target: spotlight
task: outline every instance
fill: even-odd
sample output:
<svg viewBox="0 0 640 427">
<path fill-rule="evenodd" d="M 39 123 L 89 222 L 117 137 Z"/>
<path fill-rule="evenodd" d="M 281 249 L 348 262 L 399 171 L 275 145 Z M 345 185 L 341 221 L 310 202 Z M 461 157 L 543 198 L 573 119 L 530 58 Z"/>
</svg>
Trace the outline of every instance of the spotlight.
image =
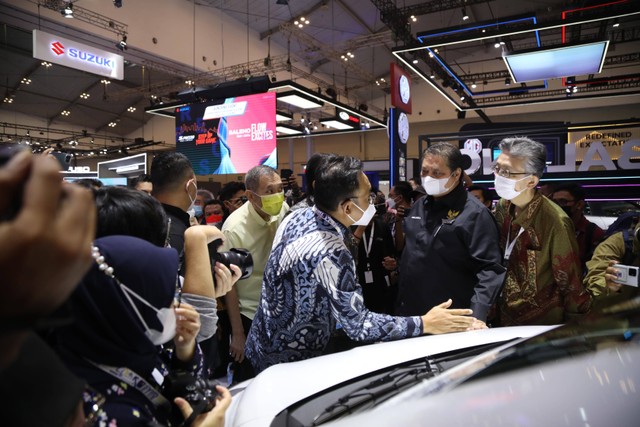
<svg viewBox="0 0 640 427">
<path fill-rule="evenodd" d="M 477 86 L 475 82 L 472 82 L 471 87 L 471 88 L 475 89 Z"/>
<path fill-rule="evenodd" d="M 114 46 L 117 48 L 121 51 L 127 50 L 127 36 L 125 35 L 123 35 L 121 41 L 120 41 Z"/>
<path fill-rule="evenodd" d="M 463 6 L 462 11 L 462 20 L 465 21 L 469 19 L 469 17 L 467 13 L 466 12 L 465 8 Z"/>
<path fill-rule="evenodd" d="M 414 63 L 412 64 L 418 64 L 418 62 L 419 62 L 417 58 L 414 58 L 412 62 Z"/>
<path fill-rule="evenodd" d="M 615 19 L 613 22 L 612 27 L 614 28 L 618 28 L 620 24 L 619 23 L 618 19 Z"/>
<path fill-rule="evenodd" d="M 68 2 L 61 10 L 61 14 L 62 14 L 64 18 L 73 18 L 73 4 L 70 2 Z"/>
</svg>

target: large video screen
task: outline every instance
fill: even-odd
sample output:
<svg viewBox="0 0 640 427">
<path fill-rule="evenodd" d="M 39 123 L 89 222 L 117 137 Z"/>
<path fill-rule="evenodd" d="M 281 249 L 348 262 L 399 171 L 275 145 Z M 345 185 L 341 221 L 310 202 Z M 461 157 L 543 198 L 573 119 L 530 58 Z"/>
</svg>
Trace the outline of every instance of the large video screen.
<svg viewBox="0 0 640 427">
<path fill-rule="evenodd" d="M 276 134 L 275 127 L 276 93 L 262 93 L 259 94 L 229 98 L 220 103 L 200 103 L 176 108 L 176 151 L 185 154 L 191 162 L 196 175 L 228 174 L 245 173 L 255 165 L 265 165 L 277 168 Z"/>
<path fill-rule="evenodd" d="M 543 80 L 571 76 L 576 76 L 600 73 L 607 51 L 608 41 L 597 42 L 578 45 L 573 45 L 530 51 L 516 52 L 503 56 L 505 62 L 514 81 L 518 83 L 523 82 Z"/>
</svg>

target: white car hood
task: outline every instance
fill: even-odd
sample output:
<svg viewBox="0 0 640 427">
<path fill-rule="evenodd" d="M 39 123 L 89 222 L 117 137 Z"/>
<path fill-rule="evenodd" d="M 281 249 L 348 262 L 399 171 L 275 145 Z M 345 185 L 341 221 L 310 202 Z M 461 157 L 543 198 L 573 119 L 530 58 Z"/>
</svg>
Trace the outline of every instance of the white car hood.
<svg viewBox="0 0 640 427">
<path fill-rule="evenodd" d="M 225 427 L 246 427 L 269 426 L 277 414 L 292 404 L 332 386 L 382 368 L 418 358 L 454 350 L 518 338 L 524 338 L 540 334 L 556 326 L 522 326 L 489 329 L 440 335 L 425 336 L 359 347 L 346 351 L 303 361 L 276 365 L 269 368 L 252 380 L 238 385 L 232 388 L 233 400 L 226 416 Z"/>
</svg>

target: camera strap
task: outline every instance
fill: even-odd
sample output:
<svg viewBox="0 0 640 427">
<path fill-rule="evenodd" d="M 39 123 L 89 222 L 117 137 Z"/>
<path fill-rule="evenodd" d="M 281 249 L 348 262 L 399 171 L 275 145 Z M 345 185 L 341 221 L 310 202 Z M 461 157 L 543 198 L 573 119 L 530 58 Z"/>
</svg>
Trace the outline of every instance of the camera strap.
<svg viewBox="0 0 640 427">
<path fill-rule="evenodd" d="M 171 407 L 170 403 L 158 390 L 142 377 L 132 370 L 125 367 L 116 367 L 100 364 L 87 359 L 86 360 L 90 363 L 104 372 L 120 380 L 139 391 L 141 393 L 156 407 Z M 154 369 L 154 378 L 161 383 L 164 378 L 162 376 L 158 371 Z"/>
</svg>

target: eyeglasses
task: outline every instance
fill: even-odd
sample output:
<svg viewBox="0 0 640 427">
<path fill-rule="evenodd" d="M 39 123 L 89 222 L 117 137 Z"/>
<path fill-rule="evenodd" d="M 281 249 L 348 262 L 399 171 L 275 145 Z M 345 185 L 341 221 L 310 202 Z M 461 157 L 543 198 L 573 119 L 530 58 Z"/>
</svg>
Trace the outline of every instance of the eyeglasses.
<svg viewBox="0 0 640 427">
<path fill-rule="evenodd" d="M 520 175 L 528 175 L 528 173 L 524 172 L 518 173 L 514 172 L 510 172 L 510 171 L 505 169 L 501 169 L 499 165 L 496 164 L 493 168 L 493 173 L 502 177 L 506 178 L 510 178 L 511 176 Z"/>
<path fill-rule="evenodd" d="M 239 201 L 241 204 L 244 204 L 249 199 L 245 196 L 240 196 L 242 197 L 229 199 L 229 202 L 234 205 L 237 205 Z"/>
<path fill-rule="evenodd" d="M 567 206 L 576 202 L 576 200 L 572 200 L 560 198 L 558 199 L 553 199 L 554 202 L 560 206 Z"/>
<path fill-rule="evenodd" d="M 375 204 L 375 202 L 376 196 L 372 194 L 368 197 L 369 204 Z M 349 199 L 353 199 L 357 200 L 360 198 L 356 196 L 353 196 L 348 198 Z"/>
</svg>

